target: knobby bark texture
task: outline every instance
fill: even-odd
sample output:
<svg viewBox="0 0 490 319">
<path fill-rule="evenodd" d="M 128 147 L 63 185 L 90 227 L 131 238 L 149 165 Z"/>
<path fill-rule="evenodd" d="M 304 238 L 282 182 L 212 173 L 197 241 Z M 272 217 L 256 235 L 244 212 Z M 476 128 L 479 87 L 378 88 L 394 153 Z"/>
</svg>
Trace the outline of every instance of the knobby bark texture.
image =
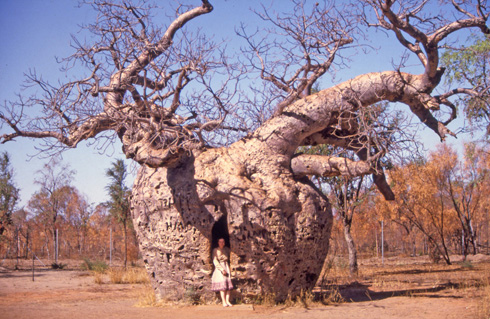
<svg viewBox="0 0 490 319">
<path fill-rule="evenodd" d="M 143 254 L 158 294 L 167 298 L 184 298 L 186 291 L 192 290 L 209 294 L 211 267 L 211 246 L 220 238 L 228 239 L 232 250 L 232 275 L 239 293 L 272 293 L 280 300 L 314 286 L 327 252 L 332 217 L 329 204 L 307 179 L 296 180 L 284 163 L 274 158 L 264 159 L 261 154 L 268 151 L 254 148 L 254 142 L 244 140 L 228 148 L 206 150 L 183 158 L 179 164 L 171 168 L 142 168 L 135 183 L 133 193 L 133 216 Z"/>
</svg>

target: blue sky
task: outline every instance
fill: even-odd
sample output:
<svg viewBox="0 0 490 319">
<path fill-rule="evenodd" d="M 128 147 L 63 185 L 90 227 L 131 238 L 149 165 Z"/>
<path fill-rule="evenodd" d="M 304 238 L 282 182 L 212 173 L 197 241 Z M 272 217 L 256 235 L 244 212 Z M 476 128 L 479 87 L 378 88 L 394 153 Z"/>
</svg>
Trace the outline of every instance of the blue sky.
<svg viewBox="0 0 490 319">
<path fill-rule="evenodd" d="M 73 52 L 70 46 L 71 34 L 77 34 L 80 23 L 91 22 L 94 13 L 88 8 L 78 9 L 76 0 L 0 0 L 0 101 L 15 99 L 15 93 L 20 93 L 24 75 L 30 68 L 35 68 L 38 74 L 42 74 L 48 79 L 55 81 L 65 75 L 57 72 L 58 66 L 55 62 L 55 57 L 67 57 Z M 74 186 L 87 195 L 90 202 L 99 203 L 107 200 L 105 188 L 108 182 L 104 172 L 116 158 L 124 158 L 119 145 L 115 145 L 102 154 L 83 143 L 75 149 L 63 153 L 63 161 L 69 164 L 77 173 L 75 177 Z M 21 206 L 26 204 L 29 198 L 39 188 L 33 182 L 37 172 L 48 160 L 30 156 L 37 154 L 35 141 L 23 138 L 0 146 L 0 152 L 7 151 L 11 156 L 16 175 L 14 180 L 21 191 Z M 212 2 L 215 7 L 214 13 L 190 22 L 205 26 L 207 31 L 220 37 L 233 38 L 235 25 L 242 20 L 252 26 L 257 21 L 249 13 L 248 8 L 259 6 L 260 1 L 221 0 Z M 383 45 L 380 51 L 361 58 L 355 57 L 356 64 L 341 76 L 343 80 L 361 73 L 391 69 L 392 58 L 396 58 L 401 46 L 395 42 L 389 42 L 384 35 L 379 35 Z M 424 133 L 428 146 L 438 142 L 437 135 Z M 0 133 L 6 132 L 5 127 Z"/>
<path fill-rule="evenodd" d="M 79 24 L 93 22 L 94 12 L 88 7 L 79 8 L 77 0 L 0 0 L 0 102 L 16 99 L 15 93 L 22 93 L 21 86 L 29 69 L 35 68 L 37 73 L 54 82 L 59 78 L 63 79 L 64 74 L 58 72 L 59 66 L 56 62 L 55 57 L 67 57 L 73 53 L 70 43 L 72 34 L 76 36 L 80 29 Z M 63 162 L 68 163 L 77 173 L 73 184 L 83 193 L 87 195 L 90 202 L 99 203 L 107 200 L 106 186 L 109 181 L 105 176 L 105 171 L 115 159 L 124 158 L 120 144 L 112 146 L 103 154 L 82 143 L 76 148 L 63 153 Z M 15 172 L 15 182 L 20 189 L 21 201 L 20 206 L 26 205 L 28 200 L 39 187 L 33 183 L 37 173 L 48 160 L 40 158 L 35 147 L 38 141 L 22 138 L 5 144 L 0 144 L 0 152 L 6 151 L 10 154 Z M 223 36 L 227 37 L 233 34 L 233 26 L 237 20 L 237 16 L 247 10 L 253 1 L 247 3 L 231 0 L 224 2 L 226 9 L 217 4 L 212 17 L 207 17 L 202 23 L 215 30 L 224 30 Z M 128 161 L 133 173 L 138 169 Z M 127 179 L 130 186 L 135 174 Z M 8 128 L 4 127 L 0 134 L 5 133 Z M 236 14 L 228 14 L 222 10 L 227 10 Z M 219 22 L 216 18 L 219 14 Z"/>
<path fill-rule="evenodd" d="M 55 56 L 62 57 L 71 55 L 70 42 L 71 38 L 70 34 L 75 34 L 79 29 L 78 24 L 88 19 L 91 12 L 76 8 L 77 1 L 46 0 L 48 1 L 28 0 L 15 1 L 7 0 L 0 0 L 0 70 L 0 101 L 15 99 L 15 93 L 22 93 L 21 88 L 25 73 L 31 68 L 35 68 L 37 72 L 54 81 L 61 76 L 57 73 L 58 67 L 55 61 Z M 105 171 L 116 158 L 124 158 L 119 146 L 115 147 L 105 155 L 100 155 L 96 150 L 80 145 L 80 147 L 63 153 L 63 163 L 69 163 L 76 173 L 74 185 L 89 197 L 90 202 L 99 203 L 107 200 L 106 196 L 105 187 L 108 182 L 105 176 Z M 37 157 L 30 158 L 38 153 L 35 148 L 36 141 L 23 138 L 0 146 L 0 152 L 6 151 L 10 154 L 15 172 L 15 181 L 21 192 L 21 206 L 26 204 L 31 195 L 40 187 L 33 183 L 37 173 L 48 160 Z"/>
</svg>

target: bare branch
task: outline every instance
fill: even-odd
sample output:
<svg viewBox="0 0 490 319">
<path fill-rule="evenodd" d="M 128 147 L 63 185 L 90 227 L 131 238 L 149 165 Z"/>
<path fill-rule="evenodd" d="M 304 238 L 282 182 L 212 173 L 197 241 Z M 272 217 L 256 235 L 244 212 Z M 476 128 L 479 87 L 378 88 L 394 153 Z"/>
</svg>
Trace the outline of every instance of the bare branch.
<svg viewBox="0 0 490 319">
<path fill-rule="evenodd" d="M 421 12 L 428 1 L 416 2 L 409 1 L 399 4 L 400 9 L 398 13 L 393 12 L 394 1 L 388 0 L 385 1 L 368 1 L 375 11 L 378 22 L 378 24 L 369 24 L 372 26 L 378 26 L 394 32 L 399 42 L 409 50 L 417 55 L 422 64 L 425 68 L 426 80 L 429 87 L 440 78 L 439 71 L 439 48 L 441 41 L 451 34 L 459 30 L 467 28 L 480 28 L 484 33 L 488 33 L 489 29 L 486 25 L 488 19 L 489 13 L 484 13 L 485 8 L 481 4 L 477 5 L 475 15 L 464 9 L 453 0 L 454 7 L 462 14 L 461 18 L 454 21 L 447 21 L 443 16 L 432 13 L 431 18 L 424 19 Z M 439 26 L 435 26 L 433 21 L 446 21 Z M 420 21 L 420 27 L 417 27 L 413 20 Z M 404 34 L 412 38 L 413 40 L 408 39 Z M 424 48 L 422 52 L 420 45 Z"/>
<path fill-rule="evenodd" d="M 275 115 L 280 114 L 285 107 L 300 98 L 310 95 L 313 86 L 320 77 L 329 71 L 340 50 L 353 42 L 353 36 L 355 25 L 352 20 L 343 17 L 328 2 L 318 3 L 310 7 L 306 6 L 302 1 L 293 1 L 294 11 L 289 15 L 278 15 L 274 18 L 268 10 L 257 14 L 265 21 L 272 24 L 274 28 L 263 33 L 257 32 L 249 36 L 243 26 L 238 34 L 246 40 L 249 45 L 251 57 L 249 57 L 251 69 L 258 70 L 262 79 L 271 83 L 278 89 L 277 95 L 281 97 L 281 102 L 276 106 Z M 275 53 L 282 54 L 285 58 L 280 61 L 271 60 Z M 280 38 L 285 36 L 290 40 L 284 41 Z M 328 34 L 322 31 L 329 29 Z M 258 42 L 253 41 L 258 38 Z"/>
</svg>

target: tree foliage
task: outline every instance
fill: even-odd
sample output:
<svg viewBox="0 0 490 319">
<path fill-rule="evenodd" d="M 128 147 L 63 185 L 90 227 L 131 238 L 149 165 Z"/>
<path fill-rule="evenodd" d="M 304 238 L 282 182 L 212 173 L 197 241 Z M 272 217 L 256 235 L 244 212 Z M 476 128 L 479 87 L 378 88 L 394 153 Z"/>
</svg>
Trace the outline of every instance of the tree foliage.
<svg viewBox="0 0 490 319">
<path fill-rule="evenodd" d="M 446 168 L 444 175 L 446 179 L 446 186 L 445 190 L 447 195 L 453 204 L 454 211 L 461 225 L 461 231 L 463 246 L 462 252 L 465 257 L 471 252 L 476 255 L 477 249 L 477 244 L 476 231 L 474 227 L 474 220 L 481 214 L 480 210 L 483 202 L 485 185 L 489 183 L 489 174 L 488 169 L 484 160 L 486 156 L 484 150 L 471 143 L 465 144 L 465 152 L 464 161 L 455 160 L 451 166 Z M 453 155 L 449 158 L 457 157 Z M 439 154 L 443 156 L 446 154 Z"/>
<path fill-rule="evenodd" d="M 429 242 L 435 259 L 441 255 L 447 264 L 451 263 L 450 254 L 459 252 L 465 256 L 470 253 L 476 253 L 476 233 L 474 224 L 477 219 L 480 225 L 484 224 L 485 217 L 488 213 L 482 205 L 484 198 L 484 191 L 489 184 L 487 164 L 484 159 L 488 159 L 488 154 L 473 144 L 467 144 L 464 161 L 460 161 L 455 150 L 444 144 L 429 154 L 429 158 L 425 161 L 414 162 L 391 171 L 390 175 L 397 198 L 394 203 L 379 203 L 380 210 L 385 212 L 386 219 L 394 221 L 405 229 L 410 236 L 414 227 L 420 231 Z M 454 246 L 461 247 L 455 251 Z"/>
<path fill-rule="evenodd" d="M 14 173 L 11 162 L 9 154 L 5 152 L 0 155 L 0 223 L 0 237 L 4 233 L 6 229 L 12 222 L 12 215 L 15 210 L 17 202 L 19 198 L 19 189 L 15 185 L 13 178 L 14 178 Z"/>
<path fill-rule="evenodd" d="M 85 258 L 92 260 L 110 260 L 111 256 L 114 263 L 124 262 L 125 257 L 130 261 L 136 261 L 139 255 L 134 230 L 127 230 L 128 242 L 127 249 L 124 244 L 125 238 L 123 227 L 108 213 L 103 204 L 95 207 L 88 206 L 78 190 L 74 190 L 78 195 L 72 197 L 67 215 L 59 218 L 57 225 L 59 232 L 59 252 L 60 258 L 67 259 L 81 260 Z M 6 230 L 0 243 L 0 255 L 7 258 L 32 258 L 31 251 L 39 258 L 55 261 L 52 251 L 54 237 L 46 235 L 46 221 L 27 208 L 15 211 L 12 217 L 13 221 L 12 227 Z M 110 249 L 112 240 L 112 252 Z"/>
<path fill-rule="evenodd" d="M 130 215 L 129 198 L 130 193 L 130 189 L 125 185 L 125 181 L 127 176 L 127 169 L 124 161 L 119 159 L 112 163 L 112 167 L 106 170 L 106 175 L 110 181 L 106 188 L 108 192 L 110 199 L 106 204 L 109 209 L 109 213 L 116 218 L 117 222 L 122 222 L 129 219 Z"/>
<path fill-rule="evenodd" d="M 467 117 L 476 128 L 479 128 L 479 124 L 487 125 L 487 134 L 490 134 L 490 72 L 489 68 L 490 62 L 490 40 L 489 35 L 483 36 L 472 34 L 469 38 L 469 45 L 457 48 L 452 48 L 444 53 L 441 58 L 443 64 L 447 69 L 447 74 L 446 78 L 448 83 L 456 83 L 467 86 L 463 91 L 466 90 L 472 94 L 462 95 L 456 100 L 457 105 L 462 108 Z"/>
<path fill-rule="evenodd" d="M 109 210 L 109 213 L 114 217 L 117 222 L 122 224 L 124 232 L 125 254 L 124 264 L 127 265 L 127 233 L 128 227 L 132 228 L 131 214 L 130 209 L 130 189 L 125 185 L 125 181 L 127 174 L 127 169 L 123 160 L 119 159 L 112 163 L 112 167 L 106 170 L 106 175 L 111 180 L 107 188 L 110 199 L 106 204 Z"/>
</svg>

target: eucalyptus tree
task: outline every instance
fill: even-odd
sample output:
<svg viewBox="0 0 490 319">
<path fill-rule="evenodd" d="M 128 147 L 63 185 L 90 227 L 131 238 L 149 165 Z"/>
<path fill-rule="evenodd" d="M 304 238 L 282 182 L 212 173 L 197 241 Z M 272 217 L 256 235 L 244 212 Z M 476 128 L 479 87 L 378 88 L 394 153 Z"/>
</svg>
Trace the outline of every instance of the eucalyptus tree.
<svg viewBox="0 0 490 319">
<path fill-rule="evenodd" d="M 454 211 L 461 225 L 462 245 L 462 252 L 464 260 L 470 252 L 476 255 L 477 251 L 477 232 L 474 227 L 475 221 L 481 210 L 482 205 L 486 196 L 484 189 L 489 180 L 489 171 L 485 164 L 488 155 L 486 149 L 477 147 L 473 142 L 465 144 L 464 160 L 459 160 L 455 150 L 448 148 L 444 148 L 439 151 L 446 157 L 454 159 L 450 165 L 442 166 L 441 171 L 445 179 L 445 186 L 444 191 L 453 204 Z"/>
<path fill-rule="evenodd" d="M 106 175 L 110 180 L 110 182 L 106 188 L 110 198 L 105 204 L 108 209 L 110 214 L 123 226 L 124 240 L 124 267 L 127 267 L 128 245 L 128 228 L 132 227 L 130 207 L 130 189 L 126 186 L 127 168 L 123 160 L 119 159 L 112 163 L 112 167 L 106 170 Z"/>
<path fill-rule="evenodd" d="M 198 26 L 202 16 L 214 13 L 211 1 L 181 1 L 173 16 L 163 9 L 146 2 L 86 0 L 99 13 L 94 23 L 85 27 L 93 35 L 93 42 L 74 41 L 75 53 L 64 61 L 70 66 L 83 66 L 88 70 L 79 79 L 52 86 L 32 71 L 29 76 L 30 83 L 39 85 L 40 94 L 4 104 L 0 119 L 12 131 L 1 136 L 3 143 L 22 137 L 43 138 L 48 150 L 55 151 L 57 147 L 75 147 L 82 141 L 90 139 L 118 138 L 122 142 L 124 155 L 142 165 L 132 190 L 131 209 L 143 256 L 157 294 L 180 298 L 188 288 L 204 291 L 210 280 L 210 252 L 213 235 L 229 238 L 233 256 L 234 271 L 241 291 L 259 290 L 274 293 L 279 300 L 314 286 L 327 252 L 332 218 L 330 202 L 306 176 L 327 174 L 352 176 L 372 174 L 378 189 L 389 199 L 394 198 L 379 161 L 386 152 L 370 133 L 366 135 L 358 112 L 382 101 L 404 105 L 442 139 L 454 134 L 446 127 L 457 115 L 454 106 L 448 99 L 449 95 L 473 92 L 453 90 L 446 94 L 433 94 L 445 71 L 440 66 L 441 45 L 457 31 L 471 28 L 488 34 L 488 1 L 411 1 L 373 0 L 312 3 L 298 0 L 263 7 L 257 14 L 270 28 L 260 31 L 237 26 L 237 39 L 243 39 L 246 47 L 234 60 L 224 50 L 224 46 L 209 39 L 206 25 Z M 342 66 L 348 66 L 350 59 L 366 59 L 365 55 L 352 56 L 348 49 L 361 42 L 367 28 L 378 28 L 390 33 L 421 66 L 417 74 L 401 68 L 362 74 L 314 94 L 310 90 L 322 76 L 332 75 Z M 299 146 L 327 144 L 350 150 L 356 154 L 356 160 L 295 153 Z M 440 107 L 449 107 L 450 119 L 438 119 Z M 162 25 L 154 18 L 158 15 L 168 18 Z M 25 112 L 32 108 L 40 108 L 40 112 Z"/>
<path fill-rule="evenodd" d="M 50 239 L 48 235 L 52 238 L 54 262 L 58 265 L 58 254 L 59 250 L 58 243 L 58 234 L 57 230 L 59 226 L 60 219 L 64 218 L 69 208 L 70 202 L 72 195 L 76 191 L 71 185 L 74 177 L 75 171 L 71 169 L 69 165 L 62 162 L 60 157 L 54 157 L 43 165 L 43 169 L 38 171 L 34 183 L 39 185 L 39 190 L 34 193 L 28 203 L 27 207 L 30 212 L 41 221 L 44 228 L 45 240 L 45 247 L 49 254 L 49 243 Z"/>
<path fill-rule="evenodd" d="M 16 207 L 19 197 L 19 189 L 15 185 L 13 178 L 14 178 L 14 173 L 11 161 L 10 156 L 7 152 L 3 152 L 0 156 L 0 236 L 4 233 L 7 228 L 12 222 L 12 215 Z"/>
<path fill-rule="evenodd" d="M 351 231 L 353 218 L 356 211 L 362 203 L 366 201 L 369 194 L 369 187 L 367 186 L 363 176 L 354 178 L 342 176 L 338 177 L 333 177 L 331 183 L 333 199 L 331 200 L 332 204 L 335 208 L 343 226 L 344 236 L 348 251 L 349 271 L 352 276 L 357 276 L 359 267 L 358 263 L 357 250 Z"/>
</svg>

